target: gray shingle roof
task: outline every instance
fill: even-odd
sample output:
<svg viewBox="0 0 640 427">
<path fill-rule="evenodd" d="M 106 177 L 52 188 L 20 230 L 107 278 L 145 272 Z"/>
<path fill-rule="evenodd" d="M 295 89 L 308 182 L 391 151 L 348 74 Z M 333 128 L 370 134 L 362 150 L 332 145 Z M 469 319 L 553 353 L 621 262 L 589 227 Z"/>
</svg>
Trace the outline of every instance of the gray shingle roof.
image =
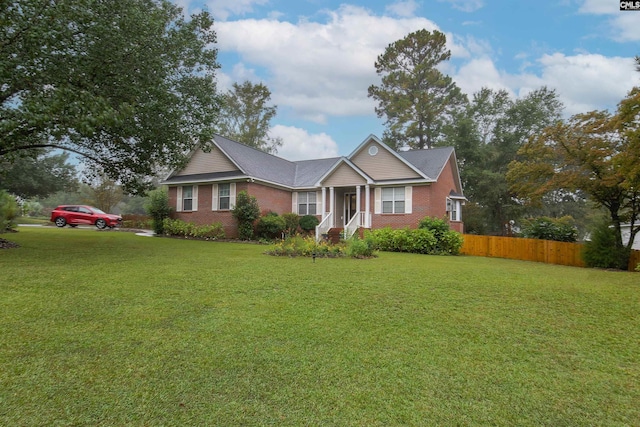
<svg viewBox="0 0 640 427">
<path fill-rule="evenodd" d="M 228 139 L 218 135 L 213 138 L 218 145 L 240 168 L 246 175 L 271 182 L 289 186 L 294 185 L 296 167 L 294 163 L 287 160 L 264 152 L 248 146 Z"/>
<path fill-rule="evenodd" d="M 454 151 L 454 147 L 437 147 L 431 149 L 402 151 L 398 153 L 401 157 L 421 171 L 430 178 L 436 180 Z"/>
<path fill-rule="evenodd" d="M 293 188 L 314 188 L 320 178 L 324 175 L 342 158 L 340 157 L 295 161 L 289 161 L 226 138 L 216 134 L 214 140 L 219 147 L 241 170 L 245 176 Z M 454 151 L 453 147 L 440 147 L 427 150 L 412 150 L 396 153 L 402 158 L 431 179 L 436 180 Z M 237 176 L 238 172 L 225 172 L 182 176 L 173 176 L 167 179 L 164 183 L 180 183 L 189 180 L 198 181 L 228 177 Z"/>
<path fill-rule="evenodd" d="M 296 161 L 296 167 L 295 187 L 314 187 L 322 176 L 341 158 L 335 157 L 333 158 L 318 159 L 301 161 Z"/>
</svg>

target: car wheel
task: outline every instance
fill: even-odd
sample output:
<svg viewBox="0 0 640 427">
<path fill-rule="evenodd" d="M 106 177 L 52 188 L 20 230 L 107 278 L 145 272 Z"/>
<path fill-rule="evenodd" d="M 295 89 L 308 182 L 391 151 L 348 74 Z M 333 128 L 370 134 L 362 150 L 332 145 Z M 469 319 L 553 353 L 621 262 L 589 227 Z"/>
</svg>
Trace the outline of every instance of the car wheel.
<svg viewBox="0 0 640 427">
<path fill-rule="evenodd" d="M 65 218 L 61 217 L 57 217 L 54 222 L 57 227 L 63 227 L 66 225 L 66 221 Z"/>
<path fill-rule="evenodd" d="M 99 219 L 97 220 L 96 220 L 95 224 L 98 229 L 102 229 L 106 228 L 107 225 L 105 220 L 103 219 Z"/>
</svg>

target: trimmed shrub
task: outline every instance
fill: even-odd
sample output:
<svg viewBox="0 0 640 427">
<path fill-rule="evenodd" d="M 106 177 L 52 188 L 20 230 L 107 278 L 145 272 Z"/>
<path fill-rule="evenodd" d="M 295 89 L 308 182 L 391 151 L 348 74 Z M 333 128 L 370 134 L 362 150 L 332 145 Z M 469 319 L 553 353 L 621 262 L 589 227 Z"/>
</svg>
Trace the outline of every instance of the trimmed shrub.
<svg viewBox="0 0 640 427">
<path fill-rule="evenodd" d="M 269 239 L 280 238 L 285 230 L 286 228 L 286 222 L 284 218 L 279 216 L 275 213 L 271 213 L 267 215 L 260 218 L 257 225 L 257 235 L 262 238 Z"/>
<path fill-rule="evenodd" d="M 439 220 L 434 221 L 436 222 L 424 221 L 424 228 L 412 229 L 408 228 L 398 229 L 392 229 L 388 227 L 371 231 L 366 234 L 372 237 L 374 249 L 385 251 L 405 252 L 425 254 L 452 255 L 459 254 L 463 241 L 462 235 L 452 230 L 448 230 L 448 224 L 444 223 L 447 227 L 444 231 Z M 432 224 L 436 224 L 431 229 L 428 229 Z"/>
<path fill-rule="evenodd" d="M 370 258 L 374 256 L 374 241 L 371 236 L 367 236 L 366 235 L 364 239 L 360 239 L 356 234 L 353 237 L 347 240 L 346 244 L 346 248 L 345 252 L 348 257 L 355 258 Z"/>
<path fill-rule="evenodd" d="M 257 200 L 254 196 L 250 196 L 246 191 L 242 191 L 237 194 L 236 203 L 232 211 L 232 215 L 238 222 L 238 232 L 240 240 L 252 240 L 254 233 L 254 223 L 260 216 L 260 209 Z"/>
<path fill-rule="evenodd" d="M 436 240 L 436 243 L 429 253 L 436 254 L 451 254 L 455 255 L 459 254 L 461 248 L 463 243 L 463 239 L 461 234 L 451 230 L 447 221 L 440 218 L 424 217 L 419 223 L 418 228 L 431 231 Z"/>
<path fill-rule="evenodd" d="M 19 207 L 17 202 L 15 198 L 4 190 L 0 190 L 0 233 L 4 233 L 12 230 L 16 227 L 15 220 L 19 214 Z"/>
<path fill-rule="evenodd" d="M 575 242 L 577 239 L 577 227 L 575 227 L 573 218 L 569 216 L 559 218 L 541 217 L 527 219 L 523 221 L 522 228 L 522 237 L 567 242 Z"/>
<path fill-rule="evenodd" d="M 163 222 L 164 235 L 170 236 L 211 240 L 221 239 L 225 237 L 224 229 L 221 223 L 215 223 L 207 225 L 197 225 L 191 222 L 187 222 L 177 219 L 166 218 Z"/>
<path fill-rule="evenodd" d="M 306 216 L 302 216 L 299 220 L 299 225 L 301 229 L 307 232 L 309 232 L 315 230 L 315 228 L 319 223 L 319 221 L 316 216 L 312 215 L 304 215 Z"/>
</svg>

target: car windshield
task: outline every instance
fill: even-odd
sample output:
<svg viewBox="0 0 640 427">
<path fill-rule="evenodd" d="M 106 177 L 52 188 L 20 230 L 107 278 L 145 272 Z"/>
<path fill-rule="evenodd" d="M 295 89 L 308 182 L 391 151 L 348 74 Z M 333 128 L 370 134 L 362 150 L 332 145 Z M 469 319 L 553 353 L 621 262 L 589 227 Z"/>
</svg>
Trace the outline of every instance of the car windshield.
<svg viewBox="0 0 640 427">
<path fill-rule="evenodd" d="M 97 208 L 93 207 L 92 208 L 92 209 L 95 213 L 100 214 L 106 214 L 105 212 Z"/>
</svg>

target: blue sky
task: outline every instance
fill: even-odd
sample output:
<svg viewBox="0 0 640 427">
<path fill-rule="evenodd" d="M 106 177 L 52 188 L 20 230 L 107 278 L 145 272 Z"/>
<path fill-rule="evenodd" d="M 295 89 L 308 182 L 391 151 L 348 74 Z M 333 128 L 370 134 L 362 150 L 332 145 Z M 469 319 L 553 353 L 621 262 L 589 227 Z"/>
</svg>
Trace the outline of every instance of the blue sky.
<svg viewBox="0 0 640 427">
<path fill-rule="evenodd" d="M 452 57 L 442 68 L 468 96 L 485 87 L 507 90 L 514 99 L 543 86 L 555 89 L 564 103 L 566 116 L 598 109 L 613 109 L 632 87 L 640 84 L 640 73 L 635 71 L 633 57 L 640 54 L 640 11 L 620 11 L 618 0 L 465 1 L 437 0 L 380 1 L 376 0 L 173 0 L 189 14 L 206 8 L 214 17 L 221 68 L 218 74 L 219 89 L 225 91 L 235 82 L 249 81 L 266 83 L 279 110 L 271 132 L 285 141 L 277 154 L 291 160 L 348 155 L 370 134 L 382 135 L 384 121 L 375 115 L 373 100 L 367 97 L 367 86 L 381 82 L 374 69 L 375 60 L 389 44 L 419 29 L 438 30 L 446 34 Z"/>
</svg>

